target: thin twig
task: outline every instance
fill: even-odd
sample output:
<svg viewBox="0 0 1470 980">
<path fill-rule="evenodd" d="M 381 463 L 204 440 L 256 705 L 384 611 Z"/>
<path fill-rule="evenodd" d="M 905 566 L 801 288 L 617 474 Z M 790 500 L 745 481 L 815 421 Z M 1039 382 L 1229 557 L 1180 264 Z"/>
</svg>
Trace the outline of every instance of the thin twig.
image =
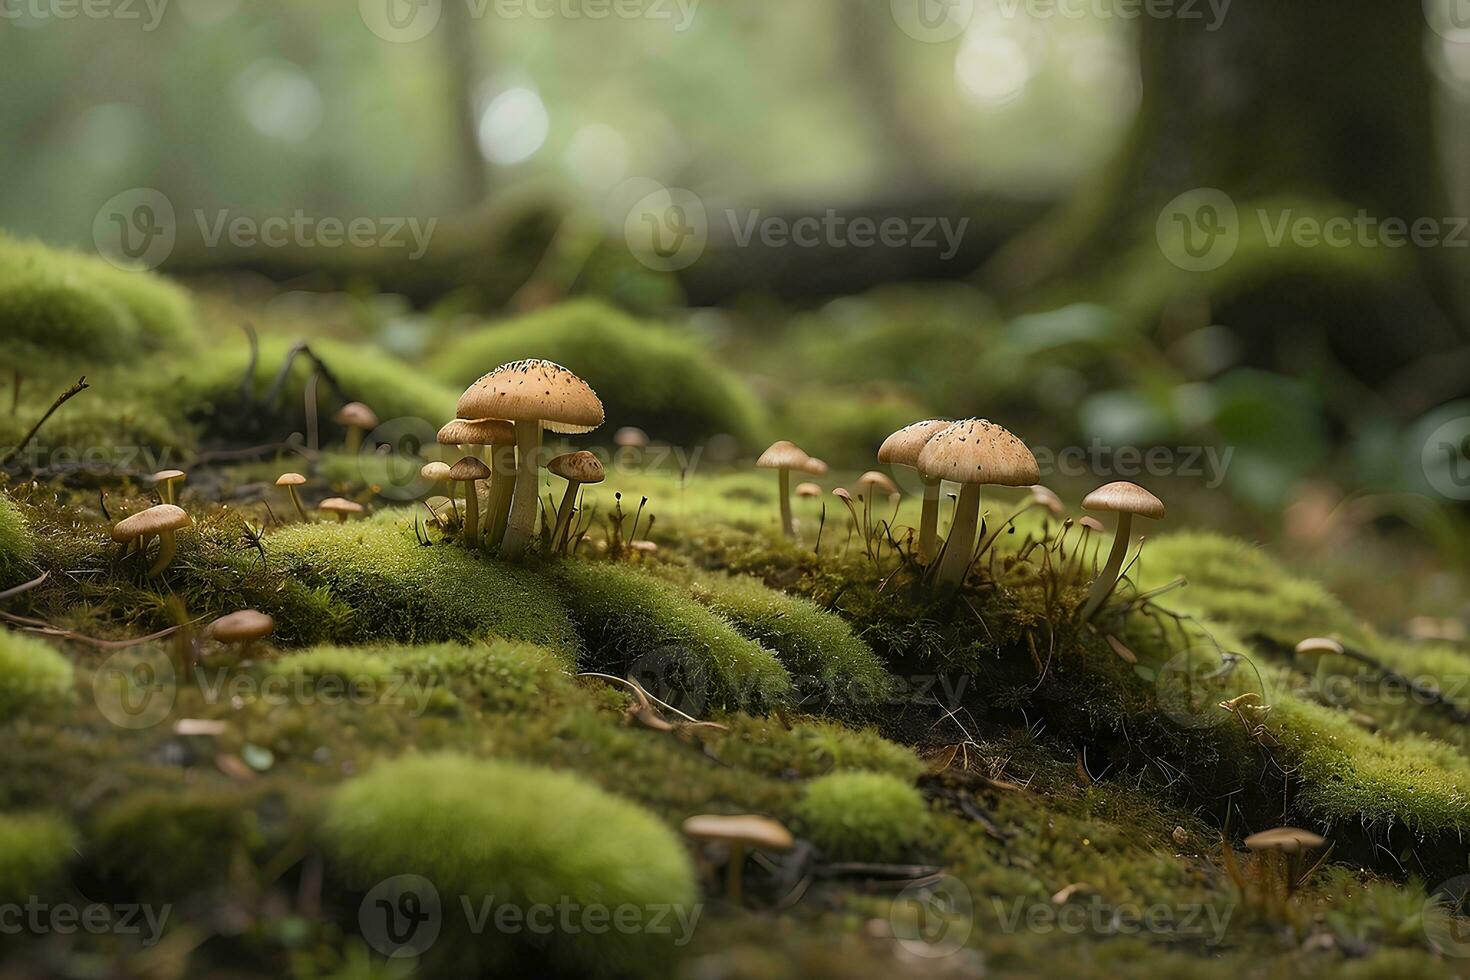
<svg viewBox="0 0 1470 980">
<path fill-rule="evenodd" d="M 0 466 L 8 465 L 22 452 L 44 424 L 61 406 L 73 397 L 90 387 L 82 376 L 79 380 L 59 396 L 41 418 L 36 422 L 25 436 L 0 462 Z"/>
</svg>

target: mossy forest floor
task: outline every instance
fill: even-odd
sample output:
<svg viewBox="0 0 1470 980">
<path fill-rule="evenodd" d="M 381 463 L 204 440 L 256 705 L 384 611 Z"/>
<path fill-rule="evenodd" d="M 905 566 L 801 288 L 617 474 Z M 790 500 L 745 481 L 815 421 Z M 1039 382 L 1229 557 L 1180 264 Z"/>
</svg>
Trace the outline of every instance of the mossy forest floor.
<svg viewBox="0 0 1470 980">
<path fill-rule="evenodd" d="M 870 558 L 834 497 L 797 501 L 798 540 L 776 533 L 775 476 L 733 463 L 686 466 L 659 448 L 613 457 L 606 484 L 586 490 L 587 533 L 576 555 L 509 562 L 464 547 L 415 499 L 392 452 L 347 456 L 329 425 L 315 450 L 278 442 L 292 423 L 269 406 L 301 405 L 312 387 L 297 373 L 264 400 L 290 341 L 269 336 L 251 353 L 104 370 L 99 381 L 126 409 L 83 394 L 45 430 L 49 456 L 11 467 L 0 503 L 0 977 L 623 975 L 709 977 L 1441 975 L 1466 972 L 1470 951 L 1456 907 L 1470 872 L 1470 651 L 1383 635 L 1317 584 L 1295 578 L 1262 549 L 1218 535 L 1164 527 L 1097 620 L 1078 623 L 1099 547 L 1049 515 L 1004 490 L 986 499 L 991 545 L 958 595 L 938 596 L 892 543 Z M 54 451 L 130 440 L 180 450 L 190 463 L 180 502 L 193 517 L 172 567 L 156 579 L 109 538 L 110 523 L 157 501 L 130 467 L 57 470 Z M 312 350 L 340 386 L 392 416 L 447 421 L 453 390 L 410 374 L 401 363 L 312 339 Z M 795 847 L 740 855 L 741 899 L 730 899 L 731 847 L 685 839 L 682 821 L 700 813 L 761 813 L 791 829 Z M 363 520 L 301 522 L 273 478 L 286 469 L 306 473 L 305 503 L 340 494 L 368 505 Z M 1279 824 L 1302 826 L 1328 838 L 1326 860 L 1249 854 L 1241 839 Z M 246 649 L 221 646 L 202 631 L 213 617 L 248 607 L 275 617 L 275 635 Z M 755 407 L 722 403 L 714 431 L 760 431 Z M 1346 655 L 1296 655 L 1295 643 L 1320 634 L 1342 642 Z M 17 418 L 55 394 L 40 381 Z M 918 523 L 908 497 L 885 521 Z"/>
</svg>

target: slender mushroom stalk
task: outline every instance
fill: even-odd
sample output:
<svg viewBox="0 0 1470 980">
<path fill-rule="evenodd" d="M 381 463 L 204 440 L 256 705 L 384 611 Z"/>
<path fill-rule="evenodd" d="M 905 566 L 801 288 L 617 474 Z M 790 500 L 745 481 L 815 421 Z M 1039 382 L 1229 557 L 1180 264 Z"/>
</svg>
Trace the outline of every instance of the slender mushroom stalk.
<svg viewBox="0 0 1470 980">
<path fill-rule="evenodd" d="M 596 456 L 589 451 L 580 451 L 555 457 L 547 463 L 547 470 L 568 481 L 558 512 L 551 538 L 552 551 L 560 551 L 564 544 L 564 538 L 568 533 L 578 491 L 583 484 L 601 483 L 605 477 L 604 468 Z M 634 527 L 636 532 L 637 518 Z"/>
<path fill-rule="evenodd" d="M 603 407 L 595 392 L 573 372 L 551 361 L 535 359 L 504 364 L 472 384 L 460 398 L 456 412 L 461 418 L 504 419 L 515 423 L 516 479 L 500 552 L 511 558 L 523 553 L 532 538 L 538 510 L 538 486 L 543 428 L 557 433 L 585 433 L 593 430 L 604 422 Z"/>
<path fill-rule="evenodd" d="M 300 501 L 296 487 L 306 484 L 306 479 L 303 475 L 293 472 L 288 472 L 281 475 L 276 482 L 276 486 L 286 489 L 296 512 L 302 522 L 308 522 L 309 520 Z"/>
<path fill-rule="evenodd" d="M 371 408 L 360 402 L 348 402 L 334 417 L 334 422 L 347 427 L 346 451 L 354 456 L 360 449 L 366 432 L 376 428 L 380 422 Z"/>
<path fill-rule="evenodd" d="M 874 497 L 881 493 L 887 496 L 898 493 L 898 486 L 886 475 L 877 471 L 868 471 L 858 478 L 857 484 L 863 490 L 864 508 L 864 535 L 870 543 L 877 537 L 876 531 L 871 522 L 872 505 Z M 880 551 L 882 538 L 878 538 Z"/>
<path fill-rule="evenodd" d="M 508 510 L 513 486 L 510 482 L 514 472 L 501 469 L 498 473 L 493 460 L 502 446 L 513 452 L 515 424 L 505 419 L 491 418 L 473 420 L 458 418 L 448 423 L 439 430 L 437 440 L 442 445 L 458 447 L 465 455 L 485 461 L 484 447 L 491 447 L 489 468 L 490 494 L 480 527 L 491 532 L 486 535 L 487 544 L 493 545 L 499 541 L 497 525 L 503 530 L 503 511 Z"/>
<path fill-rule="evenodd" d="M 926 420 L 911 424 L 889 435 L 878 449 L 877 461 L 884 465 L 909 467 L 917 470 L 918 456 L 928 441 L 952 424 L 945 420 Z M 917 550 L 917 559 L 921 565 L 928 566 L 939 552 L 937 527 L 938 523 L 941 480 L 921 475 L 924 489 Z"/>
<path fill-rule="evenodd" d="M 449 478 L 456 482 L 464 482 L 466 486 L 466 503 L 464 514 L 463 542 L 467 548 L 475 549 L 480 546 L 480 515 L 478 481 L 490 477 L 490 470 L 483 461 L 472 455 L 463 458 L 450 468 Z"/>
<path fill-rule="evenodd" d="M 787 538 L 795 538 L 795 530 L 790 499 L 790 469 L 795 468 L 804 470 L 810 460 L 810 456 L 790 441 L 781 440 L 774 443 L 759 457 L 756 463 L 757 468 L 778 469 L 779 506 L 782 531 Z"/>
<path fill-rule="evenodd" d="M 517 473 L 516 464 L 516 449 L 513 441 L 508 445 L 493 446 L 491 450 L 491 462 L 490 493 L 486 518 L 486 540 L 492 543 L 499 542 L 504 535 L 512 505 Z"/>
<path fill-rule="evenodd" d="M 155 473 L 152 478 L 158 488 L 161 503 L 172 504 L 176 503 L 177 491 L 175 484 L 185 481 L 186 475 L 183 471 L 176 469 L 170 469 Z"/>
<path fill-rule="evenodd" d="M 1097 488 L 1084 499 L 1082 506 L 1087 510 L 1116 512 L 1119 516 L 1113 544 L 1107 562 L 1096 580 L 1079 614 L 1079 622 L 1087 623 L 1112 593 L 1119 578 L 1130 543 L 1132 518 L 1136 515 L 1154 519 L 1162 519 L 1165 513 L 1163 503 L 1150 492 L 1128 481 L 1119 481 Z"/>
</svg>

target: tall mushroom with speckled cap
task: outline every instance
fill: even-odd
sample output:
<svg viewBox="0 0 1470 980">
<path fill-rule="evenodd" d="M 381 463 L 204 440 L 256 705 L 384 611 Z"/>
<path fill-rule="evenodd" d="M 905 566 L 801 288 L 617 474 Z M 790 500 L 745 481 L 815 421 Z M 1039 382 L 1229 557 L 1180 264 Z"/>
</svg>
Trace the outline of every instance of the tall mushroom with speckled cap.
<svg viewBox="0 0 1470 980">
<path fill-rule="evenodd" d="M 1084 498 L 1082 505 L 1084 509 L 1100 512 L 1116 512 L 1119 516 L 1113 544 L 1107 563 L 1095 581 L 1080 614 L 1080 622 L 1087 622 L 1112 592 L 1120 575 L 1131 537 L 1131 522 L 1134 515 L 1161 520 L 1165 515 L 1164 505 L 1157 497 L 1145 489 L 1127 481 L 1117 481 L 1099 487 Z"/>
<path fill-rule="evenodd" d="M 591 387 L 571 371 L 549 360 L 531 359 L 505 364 L 474 382 L 460 398 L 456 414 L 461 418 L 506 419 L 515 423 L 517 461 L 515 489 L 501 545 L 502 555 L 516 556 L 523 552 L 533 534 L 538 502 L 538 483 L 543 428 L 558 433 L 588 433 L 604 422 L 603 405 Z"/>
<path fill-rule="evenodd" d="M 757 460 L 756 467 L 777 469 L 779 474 L 779 506 L 783 533 L 788 537 L 795 537 L 795 532 L 790 500 L 790 470 L 795 469 L 803 470 L 811 458 L 791 441 L 781 440 L 772 444 Z"/>
<path fill-rule="evenodd" d="M 939 566 L 937 580 L 944 587 L 957 587 L 962 584 L 973 557 L 980 507 L 980 489 L 981 485 L 1030 486 L 1040 481 L 1039 467 L 1034 456 L 1021 440 L 1003 427 L 984 419 L 967 419 L 953 423 L 933 436 L 920 450 L 917 469 L 925 479 L 946 480 L 962 484 L 950 532 Z"/>
<path fill-rule="evenodd" d="M 547 469 L 555 475 L 567 480 L 567 486 L 557 512 L 557 517 L 551 540 L 554 552 L 562 547 L 562 538 L 568 532 L 578 490 L 584 484 L 601 483 L 605 477 L 604 467 L 596 455 L 587 451 L 580 451 L 555 457 L 548 462 Z"/>
<path fill-rule="evenodd" d="M 888 436 L 878 450 L 877 459 L 879 463 L 892 466 L 904 466 L 917 470 L 919 453 L 932 438 L 952 423 L 944 420 L 927 420 L 910 424 Z M 937 528 L 941 480 L 922 477 L 924 490 L 920 522 L 917 557 L 921 564 L 928 565 L 938 552 Z"/>
</svg>

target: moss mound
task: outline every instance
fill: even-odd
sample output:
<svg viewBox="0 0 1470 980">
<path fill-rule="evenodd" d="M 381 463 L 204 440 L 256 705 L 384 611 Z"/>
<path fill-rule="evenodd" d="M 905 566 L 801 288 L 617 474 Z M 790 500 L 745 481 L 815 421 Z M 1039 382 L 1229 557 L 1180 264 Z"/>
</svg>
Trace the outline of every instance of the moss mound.
<svg viewBox="0 0 1470 980">
<path fill-rule="evenodd" d="M 29 532 L 26 520 L 14 503 L 5 494 L 0 494 L 0 588 L 13 584 L 15 580 L 20 579 L 34 557 L 35 547 Z"/>
<path fill-rule="evenodd" d="M 923 798 L 913 786 L 890 775 L 860 772 L 838 772 L 813 780 L 794 811 L 802 831 L 832 860 L 895 861 L 910 855 L 923 840 L 930 824 L 930 815 Z"/>
<path fill-rule="evenodd" d="M 727 620 L 709 610 L 674 587 L 641 570 L 605 562 L 565 561 L 555 567 L 568 607 L 578 624 L 587 653 L 583 666 L 621 676 L 629 672 L 652 693 L 694 715 L 712 709 L 751 708 L 781 703 L 791 696 L 791 678 L 770 650 L 741 635 Z"/>
<path fill-rule="evenodd" d="M 265 539 L 272 562 L 282 563 L 288 576 L 309 587 L 327 589 L 341 614 L 320 623 L 286 623 L 281 634 L 312 642 L 358 644 L 389 639 L 407 643 L 470 640 L 492 635 L 528 641 L 561 650 L 576 650 L 576 634 L 551 582 L 524 567 L 473 556 L 465 549 L 447 544 L 424 547 L 415 538 L 412 520 L 405 511 L 387 511 L 369 519 L 343 524 L 298 524 L 286 528 Z M 282 608 L 278 621 L 292 612 Z"/>
<path fill-rule="evenodd" d="M 633 425 L 646 429 L 655 439 L 686 446 L 719 433 L 733 434 L 745 446 L 754 446 L 764 432 L 763 410 L 752 392 L 716 361 L 707 349 L 687 335 L 637 321 L 601 303 L 579 300 L 476 331 L 446 344 L 429 364 L 434 376 L 460 390 L 499 364 L 527 357 L 546 358 L 565 365 L 587 381 L 603 400 L 609 424 L 603 430 L 609 438 L 618 426 Z"/>
<path fill-rule="evenodd" d="M 63 819 L 43 814 L 0 814 L 0 902 L 21 902 L 42 892 L 44 888 L 60 876 L 62 870 L 74 853 L 75 839 L 72 829 Z"/>
<path fill-rule="evenodd" d="M 397 875 L 418 874 L 430 882 L 442 901 L 446 930 L 461 925 L 463 899 L 476 910 L 485 902 L 519 908 L 529 924 L 533 908 L 563 904 L 575 908 L 570 930 L 558 914 L 549 915 L 551 934 L 483 929 L 476 940 L 483 970 L 552 964 L 558 969 L 596 975 L 656 975 L 678 936 L 677 915 L 665 917 L 674 933 L 609 928 L 601 935 L 577 926 L 582 914 L 601 910 L 606 923 L 619 908 L 632 907 L 643 923 L 659 908 L 693 914 L 696 895 L 692 870 L 683 846 L 673 832 L 642 808 L 610 795 L 575 776 L 506 762 L 480 761 L 452 754 L 390 761 L 342 786 L 328 803 L 323 839 L 346 879 L 364 890 Z"/>
<path fill-rule="evenodd" d="M 204 787 L 182 791 L 155 789 L 137 791 L 108 804 L 95 818 L 90 829 L 88 845 L 104 875 L 130 886 L 149 899 L 175 900 L 231 880 L 239 862 L 252 860 L 264 845 L 259 820 L 248 798 L 236 792 Z"/>
<path fill-rule="evenodd" d="M 39 640 L 5 630 L 0 630 L 0 720 L 31 713 L 42 713 L 71 700 L 74 684 L 73 667 L 69 661 L 49 645 Z"/>
</svg>

